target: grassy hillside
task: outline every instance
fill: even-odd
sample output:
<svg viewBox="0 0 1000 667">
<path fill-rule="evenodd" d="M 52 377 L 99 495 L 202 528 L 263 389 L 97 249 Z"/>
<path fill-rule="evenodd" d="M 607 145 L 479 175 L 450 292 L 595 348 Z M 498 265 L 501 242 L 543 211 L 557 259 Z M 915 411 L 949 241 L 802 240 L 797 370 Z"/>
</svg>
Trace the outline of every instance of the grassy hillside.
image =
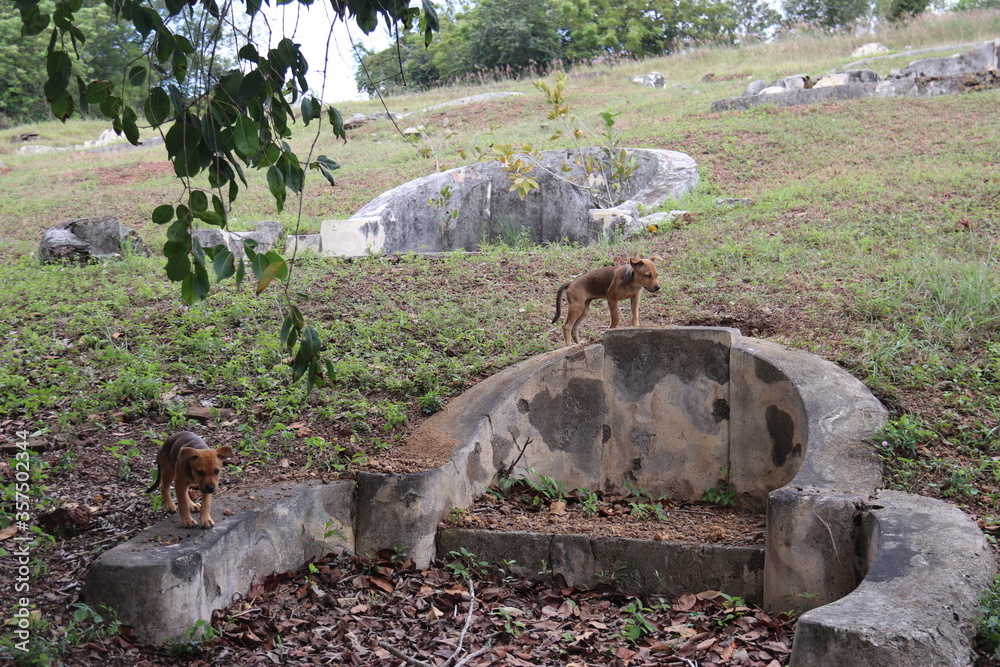
<svg viewBox="0 0 1000 667">
<path fill-rule="evenodd" d="M 187 309 L 156 256 L 87 267 L 38 266 L 34 253 L 43 230 L 72 216 L 114 215 L 157 248 L 164 231 L 149 222 L 151 210 L 181 194 L 160 148 L 111 154 L 56 153 L 28 156 L 12 153 L 2 136 L 0 158 L 11 171 L 0 176 L 0 325 L 0 444 L 14 443 L 15 431 L 28 429 L 55 447 L 35 458 L 34 513 L 68 500 L 97 503 L 82 471 L 102 470 L 101 507 L 131 507 L 120 516 L 109 511 L 107 533 L 58 539 L 105 550 L 158 516 L 134 496 L 148 482 L 158 440 L 189 423 L 184 411 L 191 404 L 233 408 L 235 416 L 212 424 L 218 442 L 231 444 L 243 455 L 234 479 L 344 472 L 388 451 L 421 419 L 464 388 L 512 363 L 560 345 L 561 331 L 551 323 L 556 286 L 573 275 L 627 254 L 660 254 L 663 291 L 644 300 L 643 321 L 651 325 L 722 325 L 808 351 L 840 364 L 864 381 L 892 411 L 892 425 L 874 445 L 886 459 L 886 485 L 946 499 L 973 514 L 995 542 L 1000 529 L 1000 91 L 927 99 L 879 99 L 713 114 L 711 101 L 740 94 L 750 79 L 825 73 L 850 62 L 853 48 L 877 40 L 901 54 L 870 65 L 883 74 L 912 60 L 904 51 L 961 44 L 1000 37 L 1000 11 L 930 18 L 871 36 L 802 36 L 750 48 L 697 50 L 668 58 L 573 71 L 568 99 L 575 113 L 596 128 L 600 111 L 615 111 L 625 145 L 682 150 L 698 161 L 702 181 L 690 198 L 667 205 L 692 212 L 680 226 L 601 246 L 493 247 L 474 257 L 374 257 L 352 261 L 306 259 L 296 266 L 294 290 L 310 297 L 302 309 L 316 323 L 337 371 L 336 383 L 307 396 L 302 385 L 289 385 L 290 371 L 276 340 L 279 318 L 275 299 L 224 284 L 208 302 Z M 316 232 L 324 219 L 346 217 L 377 194 L 419 176 L 463 163 L 458 151 L 493 142 L 549 148 L 545 100 L 527 81 L 447 89 L 387 100 L 388 109 L 401 113 L 488 91 L 519 91 L 525 95 L 414 115 L 400 122 L 427 128 L 425 158 L 384 120 L 351 132 L 346 145 L 299 126 L 293 143 L 300 155 L 324 153 L 342 164 L 335 189 L 313 180 L 296 220 L 297 205 L 276 216 L 262 177 L 233 209 L 236 230 L 270 218 Z M 53 146 L 97 137 L 105 125 L 91 121 L 11 129 L 37 131 Z M 57 565 L 50 538 L 38 536 L 36 573 Z M 664 91 L 638 87 L 631 77 L 659 70 L 670 84 Z M 606 309 L 598 305 L 583 332 L 593 340 L 606 323 Z M 381 110 L 371 101 L 340 105 L 343 114 Z M 751 207 L 720 206 L 719 197 L 752 197 Z M 0 462 L 4 493 L 11 491 L 12 467 Z"/>
</svg>

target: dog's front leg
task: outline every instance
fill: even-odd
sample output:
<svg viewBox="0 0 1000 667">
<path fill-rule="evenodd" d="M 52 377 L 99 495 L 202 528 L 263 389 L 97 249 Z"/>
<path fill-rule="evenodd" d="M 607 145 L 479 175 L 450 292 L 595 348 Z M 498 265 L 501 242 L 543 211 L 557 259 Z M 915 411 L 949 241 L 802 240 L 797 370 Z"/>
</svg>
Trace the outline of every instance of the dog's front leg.
<svg viewBox="0 0 1000 667">
<path fill-rule="evenodd" d="M 632 316 L 631 327 L 639 327 L 639 320 L 638 316 L 639 310 L 639 304 L 640 294 L 638 293 L 633 297 L 631 299 L 631 308 Z"/>
<path fill-rule="evenodd" d="M 182 486 L 178 485 L 175 489 L 177 496 L 178 512 L 181 519 L 182 526 L 187 527 L 194 527 L 198 523 L 191 518 L 191 503 L 187 485 Z"/>
<path fill-rule="evenodd" d="M 210 515 L 212 494 L 203 494 L 202 499 L 200 513 L 200 528 L 210 528 L 214 526 L 214 522 Z"/>
</svg>

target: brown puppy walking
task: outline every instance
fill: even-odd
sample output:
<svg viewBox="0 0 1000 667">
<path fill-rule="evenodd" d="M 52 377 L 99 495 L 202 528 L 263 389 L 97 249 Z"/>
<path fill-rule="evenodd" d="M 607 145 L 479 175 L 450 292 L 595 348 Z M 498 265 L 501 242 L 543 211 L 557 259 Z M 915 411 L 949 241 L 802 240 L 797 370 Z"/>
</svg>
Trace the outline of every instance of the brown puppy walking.
<svg viewBox="0 0 1000 667">
<path fill-rule="evenodd" d="M 604 299 L 608 301 L 611 317 L 611 328 L 617 328 L 619 321 L 618 302 L 630 298 L 632 315 L 631 326 L 638 327 L 639 298 L 643 287 L 650 292 L 659 291 L 658 273 L 651 259 L 630 258 L 629 264 L 592 270 L 572 281 L 562 285 L 557 292 L 555 317 L 551 322 L 556 323 L 561 317 L 561 296 L 565 291 L 568 305 L 566 320 L 562 328 L 566 346 L 579 343 L 578 328 L 588 314 L 591 301 L 595 299 Z"/>
<path fill-rule="evenodd" d="M 166 439 L 160 449 L 157 458 L 157 468 L 158 478 L 146 492 L 152 492 L 159 484 L 164 507 L 170 512 L 179 511 L 183 527 L 193 527 L 197 524 L 202 528 L 209 528 L 215 525 L 210 515 L 212 495 L 217 486 L 222 464 L 225 459 L 233 456 L 233 449 L 227 445 L 211 450 L 201 437 L 189 431 L 181 431 Z M 201 504 L 191 502 L 188 493 L 189 487 L 197 487 L 202 494 Z M 191 509 L 200 510 L 200 523 L 194 521 L 191 516 Z M 172 501 L 169 488 L 174 483 L 177 505 Z"/>
</svg>

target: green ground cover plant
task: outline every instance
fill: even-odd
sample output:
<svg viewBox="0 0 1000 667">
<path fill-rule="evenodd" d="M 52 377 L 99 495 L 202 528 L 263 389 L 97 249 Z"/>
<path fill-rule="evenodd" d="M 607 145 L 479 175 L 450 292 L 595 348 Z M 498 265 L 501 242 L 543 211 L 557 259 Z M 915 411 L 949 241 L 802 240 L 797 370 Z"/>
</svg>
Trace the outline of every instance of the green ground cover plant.
<svg viewBox="0 0 1000 667">
<path fill-rule="evenodd" d="M 101 530 L 57 537 L 39 530 L 33 573 L 70 581 L 83 575 L 53 554 L 70 548 L 98 554 L 163 516 L 133 494 L 148 482 L 158 443 L 175 430 L 198 425 L 241 453 L 227 474 L 242 484 L 275 476 L 343 475 L 388 456 L 413 427 L 467 387 L 512 364 L 560 345 L 560 329 L 550 324 L 556 287 L 572 276 L 629 255 L 660 255 L 661 292 L 643 300 L 644 325 L 726 325 L 834 360 L 867 384 L 891 411 L 891 423 L 873 444 L 886 462 L 886 486 L 942 498 L 970 512 L 995 545 L 1000 532 L 1000 213 L 1000 92 L 988 91 L 928 99 L 876 99 L 791 108 L 759 108 L 743 113 L 712 113 L 711 100 L 740 94 L 750 80 L 835 69 L 868 37 L 806 34 L 741 50 L 696 49 L 670 58 L 569 72 L 567 91 L 575 113 L 600 128 L 602 112 L 613 112 L 622 145 L 683 150 L 698 162 L 702 182 L 690 197 L 662 208 L 688 210 L 686 217 L 652 232 L 591 247 L 492 242 L 478 255 L 371 257 L 350 260 L 298 257 L 293 289 L 307 296 L 298 305 L 320 334 L 333 368 L 330 384 L 312 391 L 290 382 L 292 362 L 276 337 L 279 308 L 273 296 L 229 283 L 212 287 L 211 308 L 185 305 L 163 273 L 165 232 L 148 221 L 154 208 L 181 195 L 159 148 L 115 154 L 20 155 L 0 143 L 5 172 L 0 207 L 0 436 L 11 443 L 20 429 L 49 444 L 32 469 L 37 512 L 74 498 L 101 508 Z M 321 134 L 316 148 L 341 164 L 336 186 L 306 187 L 300 222 L 292 205 L 277 215 L 263 174 L 253 173 L 229 220 L 236 230 L 274 219 L 315 232 L 323 219 L 346 218 L 376 194 L 434 170 L 466 163 L 459 149 L 495 143 L 548 145 L 552 130 L 540 129 L 549 105 L 527 80 L 440 89 L 391 99 L 392 111 L 417 111 L 412 123 L 448 129 L 452 136 L 426 158 L 384 121 L 350 131 L 346 145 Z M 34 252 L 43 230 L 70 217 L 113 214 L 147 240 L 155 254 L 88 266 L 39 266 Z M 1000 36 L 1000 12 L 923 17 L 874 36 L 895 51 L 960 44 Z M 53 146 L 97 137 L 103 125 L 31 125 Z M 525 95 L 419 113 L 427 106 L 469 95 L 500 90 Z M 53 603 L 43 610 L 50 639 L 73 623 L 65 605 Z M 8 527 L 12 465 L 0 462 L 0 531 Z M 633 85 L 630 77 L 653 70 L 668 73 L 668 89 L 656 90 Z M 204 426 L 187 413 L 191 406 L 233 410 Z M 587 322 L 585 336 L 595 339 L 606 317 L 601 305 Z M 343 116 L 380 110 L 369 101 L 342 105 Z M 312 134 L 295 132 L 291 149 L 306 154 Z M 907 62 L 906 56 L 874 64 L 881 73 Z M 720 205 L 719 197 L 750 198 L 750 206 Z"/>
</svg>

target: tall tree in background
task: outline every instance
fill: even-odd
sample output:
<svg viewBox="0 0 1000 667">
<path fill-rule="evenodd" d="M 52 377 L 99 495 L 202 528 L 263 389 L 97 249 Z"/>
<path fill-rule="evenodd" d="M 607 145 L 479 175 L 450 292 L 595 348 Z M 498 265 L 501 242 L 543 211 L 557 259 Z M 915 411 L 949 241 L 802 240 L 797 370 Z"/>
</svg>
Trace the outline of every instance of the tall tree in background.
<svg viewBox="0 0 1000 667">
<path fill-rule="evenodd" d="M 5 3 L 0 8 L 0 119 L 7 118 L 9 122 L 42 120 L 49 114 L 44 89 L 46 74 L 46 42 L 41 35 L 21 35 L 21 16 L 11 5 Z M 111 10 L 100 0 L 87 0 L 76 13 L 81 30 L 91 37 L 67 54 L 83 79 L 102 79 L 123 81 L 127 66 L 142 54 L 142 39 L 127 24 L 115 20 Z M 136 103 L 140 98 L 134 93 L 131 100 Z"/>
<path fill-rule="evenodd" d="M 872 0 L 784 0 L 784 9 L 788 22 L 805 24 L 833 31 L 846 29 L 871 16 L 872 10 Z"/>
<path fill-rule="evenodd" d="M 505 70 L 516 76 L 526 72 L 546 71 L 550 63 L 562 56 L 561 39 L 556 27 L 554 8 L 550 0 L 483 0 L 466 15 L 464 59 L 467 70 Z"/>
</svg>

